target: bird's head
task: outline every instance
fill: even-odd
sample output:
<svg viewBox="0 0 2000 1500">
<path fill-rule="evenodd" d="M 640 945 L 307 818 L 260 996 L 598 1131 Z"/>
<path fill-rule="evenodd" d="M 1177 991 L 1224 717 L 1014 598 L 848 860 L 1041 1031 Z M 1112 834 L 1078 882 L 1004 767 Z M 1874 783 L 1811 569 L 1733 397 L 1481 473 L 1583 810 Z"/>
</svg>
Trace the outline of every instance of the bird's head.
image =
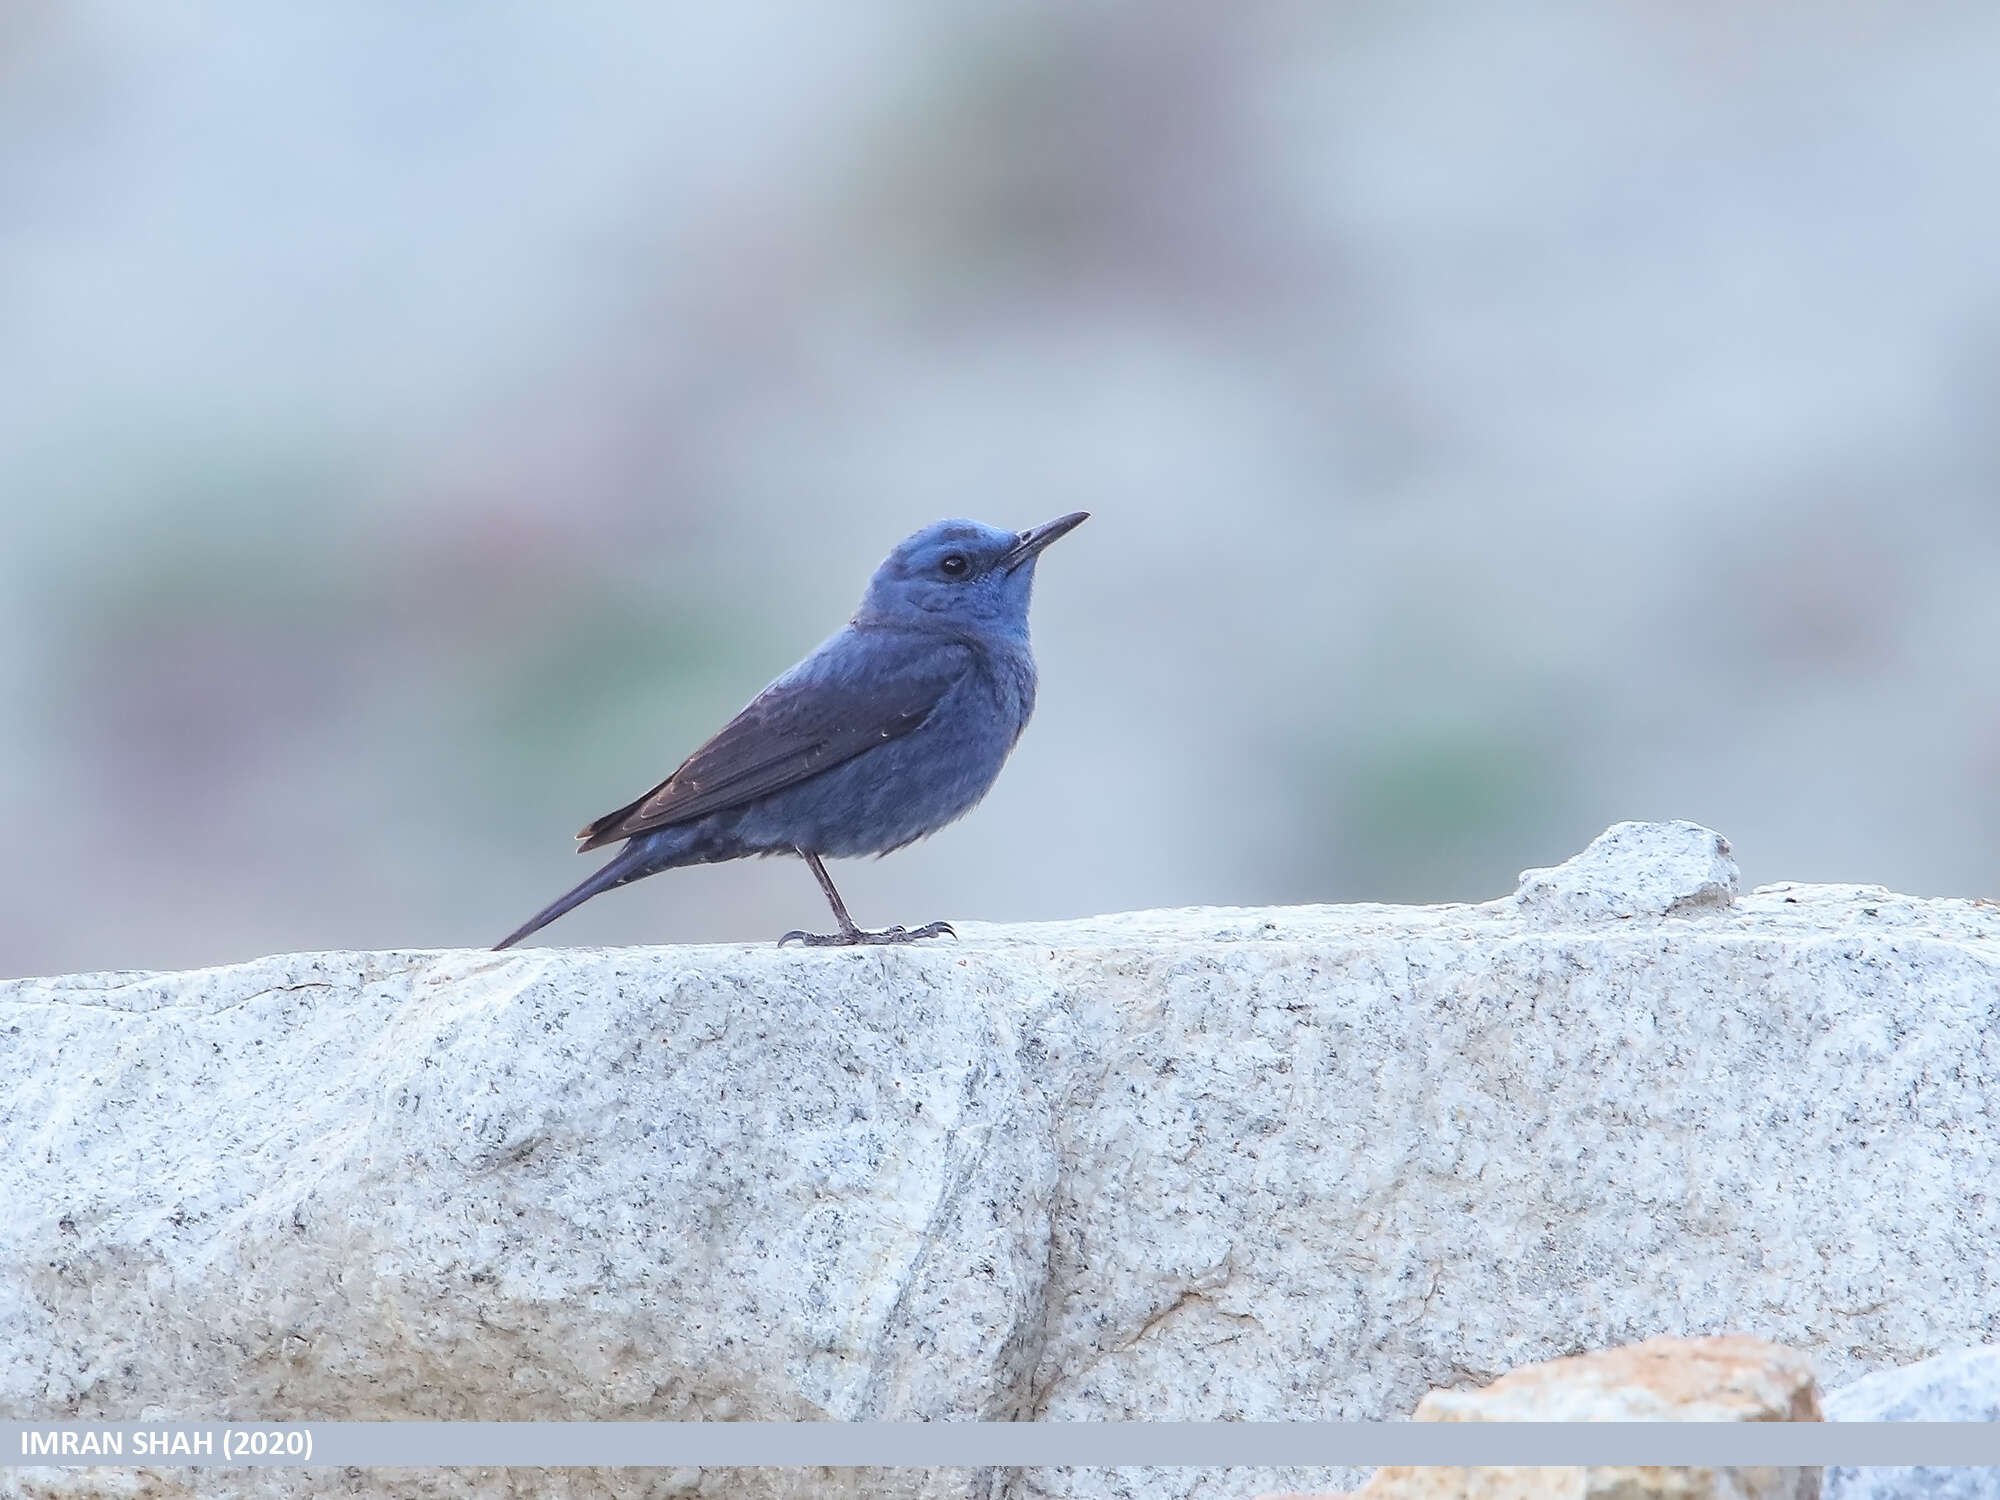
<svg viewBox="0 0 2000 1500">
<path fill-rule="evenodd" d="M 942 520 L 924 528 L 900 543 L 875 572 L 856 618 L 858 623 L 946 629 L 1024 639 L 1036 560 L 1044 548 L 1088 519 L 1079 511 L 1021 532 L 1009 531 L 966 520 Z"/>
</svg>

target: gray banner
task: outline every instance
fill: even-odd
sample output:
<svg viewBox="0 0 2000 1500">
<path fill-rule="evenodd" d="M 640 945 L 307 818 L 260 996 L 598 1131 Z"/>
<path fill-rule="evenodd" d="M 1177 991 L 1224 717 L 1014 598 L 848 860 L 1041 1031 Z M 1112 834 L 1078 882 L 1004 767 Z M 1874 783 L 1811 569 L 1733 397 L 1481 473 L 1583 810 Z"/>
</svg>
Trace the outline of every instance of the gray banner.
<svg viewBox="0 0 2000 1500">
<path fill-rule="evenodd" d="M 450 1423 L 0 1423 L 0 1462 L 9 1465 L 247 1464 L 393 1466 L 1001 1466 L 1008 1467 L 1422 1465 L 2000 1465 L 2000 1424 L 1907 1423 L 1769 1424 L 1639 1423 L 1404 1423 L 1389 1423 Z"/>
</svg>

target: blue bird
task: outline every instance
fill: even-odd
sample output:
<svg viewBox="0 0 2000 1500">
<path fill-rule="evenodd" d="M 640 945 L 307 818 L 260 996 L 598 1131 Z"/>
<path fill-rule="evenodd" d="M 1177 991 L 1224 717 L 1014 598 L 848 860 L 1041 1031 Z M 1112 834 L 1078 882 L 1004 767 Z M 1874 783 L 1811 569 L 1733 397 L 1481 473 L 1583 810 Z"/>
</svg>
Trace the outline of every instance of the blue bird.
<svg viewBox="0 0 2000 1500">
<path fill-rule="evenodd" d="M 903 942 L 953 933 L 947 923 L 864 932 L 851 920 L 822 860 L 885 854 L 932 834 L 971 810 L 992 786 L 1033 711 L 1037 677 L 1029 643 L 1028 612 L 1037 557 L 1088 517 L 1079 511 L 1019 533 L 964 520 L 941 520 L 905 539 L 878 568 L 850 622 L 771 684 L 656 788 L 581 830 L 579 853 L 625 841 L 617 856 L 495 946 L 507 949 L 597 894 L 670 868 L 780 853 L 798 853 L 816 876 L 839 927 L 833 935 L 791 931 L 778 941 L 818 946 Z"/>
</svg>

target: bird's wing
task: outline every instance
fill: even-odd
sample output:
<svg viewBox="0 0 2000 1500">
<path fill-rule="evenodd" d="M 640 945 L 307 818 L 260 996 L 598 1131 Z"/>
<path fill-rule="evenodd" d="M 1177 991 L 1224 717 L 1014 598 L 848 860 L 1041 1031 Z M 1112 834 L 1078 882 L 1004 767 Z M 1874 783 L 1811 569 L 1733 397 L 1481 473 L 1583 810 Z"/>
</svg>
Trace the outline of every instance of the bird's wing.
<svg viewBox="0 0 2000 1500">
<path fill-rule="evenodd" d="M 891 666 L 856 651 L 849 670 L 801 671 L 776 681 L 661 783 L 641 798 L 590 823 L 578 835 L 581 853 L 645 832 L 732 808 L 798 783 L 918 728 L 970 666 L 964 650 L 926 652 L 920 661 Z"/>
</svg>

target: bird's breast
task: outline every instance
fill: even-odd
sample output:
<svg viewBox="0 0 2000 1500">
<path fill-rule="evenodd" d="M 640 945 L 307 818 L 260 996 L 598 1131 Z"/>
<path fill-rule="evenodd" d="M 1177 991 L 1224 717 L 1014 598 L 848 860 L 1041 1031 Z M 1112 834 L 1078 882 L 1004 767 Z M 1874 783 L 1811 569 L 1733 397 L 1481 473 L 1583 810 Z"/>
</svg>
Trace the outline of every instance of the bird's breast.
<svg viewBox="0 0 2000 1500">
<path fill-rule="evenodd" d="M 989 699 L 996 717 L 1009 726 L 1008 745 L 1009 749 L 1028 723 L 1035 703 L 1036 675 L 1031 656 L 1024 649 L 981 653 L 975 658 L 976 668 L 972 676 Z"/>
</svg>

